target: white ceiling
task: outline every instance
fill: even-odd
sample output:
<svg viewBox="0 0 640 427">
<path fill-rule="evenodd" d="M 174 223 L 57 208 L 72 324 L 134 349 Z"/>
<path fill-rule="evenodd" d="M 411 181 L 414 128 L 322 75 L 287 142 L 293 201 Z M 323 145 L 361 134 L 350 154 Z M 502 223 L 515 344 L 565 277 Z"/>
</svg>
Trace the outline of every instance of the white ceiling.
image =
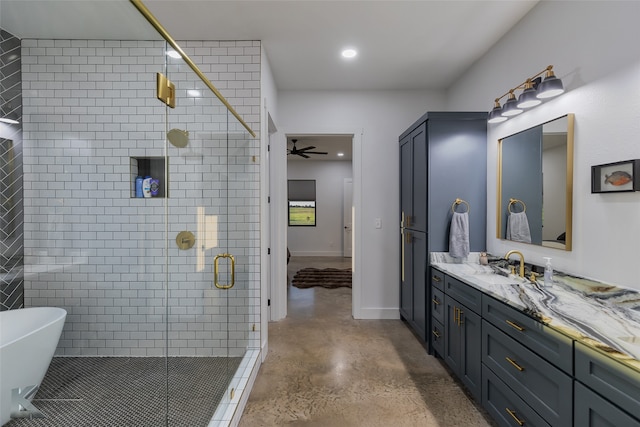
<svg viewBox="0 0 640 427">
<path fill-rule="evenodd" d="M 536 4 L 538 0 L 485 1 L 377 0 L 295 0 L 283 1 L 261 0 L 248 1 L 188 0 L 142 0 L 175 40 L 261 40 L 267 55 L 278 90 L 377 90 L 446 89 L 483 55 Z M 0 27 L 21 38 L 150 40 L 161 38 L 128 0 L 0 0 Z M 334 136 L 300 136 L 299 146 L 314 145 L 321 151 L 337 151 L 336 147 L 322 145 Z M 344 47 L 354 47 L 360 54 L 348 62 L 339 56 Z M 350 150 L 350 143 L 339 138 L 331 144 L 341 144 L 343 150 Z M 313 156 L 329 160 L 331 156 Z"/>
<path fill-rule="evenodd" d="M 247 1 L 187 0 L 142 0 L 176 40 L 262 40 L 279 90 L 379 90 L 402 89 L 444 89 L 448 87 L 525 15 L 538 2 L 529 0 L 489 1 L 482 0 L 456 1 L 353 0 L 349 1 L 313 0 L 282 1 L 262 0 Z M 0 26 L 20 38 L 46 38 L 147 39 L 158 38 L 156 33 L 127 0 L 0 0 Z M 356 48 L 360 53 L 354 60 L 346 61 L 340 57 L 340 50 L 348 45 Z"/>
</svg>

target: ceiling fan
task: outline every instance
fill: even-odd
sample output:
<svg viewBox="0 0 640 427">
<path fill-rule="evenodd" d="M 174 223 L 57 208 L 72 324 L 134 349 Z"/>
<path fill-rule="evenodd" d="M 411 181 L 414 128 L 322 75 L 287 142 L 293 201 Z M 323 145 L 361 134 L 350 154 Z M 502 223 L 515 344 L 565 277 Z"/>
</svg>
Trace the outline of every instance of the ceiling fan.
<svg viewBox="0 0 640 427">
<path fill-rule="evenodd" d="M 300 156 L 304 158 L 311 158 L 307 155 L 310 154 L 326 155 L 329 153 L 325 152 L 323 152 L 309 151 L 317 148 L 314 146 L 310 146 L 298 149 L 296 146 L 297 139 L 292 139 L 293 147 L 293 148 L 289 150 L 288 148 L 287 152 L 288 151 L 287 155 L 296 155 Z"/>
</svg>

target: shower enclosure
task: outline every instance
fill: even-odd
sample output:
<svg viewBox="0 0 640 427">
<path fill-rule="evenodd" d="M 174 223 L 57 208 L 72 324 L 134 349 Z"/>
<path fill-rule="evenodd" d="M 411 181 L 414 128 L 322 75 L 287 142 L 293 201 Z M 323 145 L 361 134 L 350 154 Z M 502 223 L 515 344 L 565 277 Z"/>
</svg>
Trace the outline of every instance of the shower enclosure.
<svg viewBox="0 0 640 427">
<path fill-rule="evenodd" d="M 173 41 L 21 38 L 22 115 L 18 125 L 8 125 L 22 130 L 12 162 L 20 162 L 22 186 L 23 307 L 52 306 L 64 308 L 68 313 L 56 354 L 33 404 L 45 417 L 13 419 L 6 426 L 192 426 L 227 425 L 245 387 L 248 373 L 257 362 L 260 339 L 259 244 L 259 145 L 249 126 L 216 95 L 202 76 L 210 75 L 241 104 L 257 105 L 259 73 L 233 68 L 222 74 L 220 63 L 259 64 L 259 42 L 179 41 L 180 48 L 202 68 L 196 72 L 175 51 Z M 136 186 L 137 178 L 153 178 L 152 197 L 140 197 Z M 133 5 L 127 13 L 138 14 Z"/>
</svg>

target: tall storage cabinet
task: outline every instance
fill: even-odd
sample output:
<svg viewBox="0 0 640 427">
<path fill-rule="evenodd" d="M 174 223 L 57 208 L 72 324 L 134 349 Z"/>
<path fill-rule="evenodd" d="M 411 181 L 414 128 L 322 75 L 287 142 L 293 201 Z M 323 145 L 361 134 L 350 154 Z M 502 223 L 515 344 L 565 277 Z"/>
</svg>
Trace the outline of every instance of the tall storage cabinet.
<svg viewBox="0 0 640 427">
<path fill-rule="evenodd" d="M 486 127 L 486 112 L 428 112 L 419 119 L 400 136 L 400 195 L 401 245 L 400 314 L 422 340 L 427 341 L 427 331 L 431 331 L 430 294 L 427 278 L 429 274 L 429 251 L 447 252 L 449 248 L 449 227 L 452 215 L 452 205 L 457 198 L 463 199 L 469 205 L 470 237 L 470 251 L 481 251 L 485 249 L 486 241 L 486 158 L 487 154 Z M 459 205 L 458 212 L 466 211 L 466 205 Z"/>
</svg>

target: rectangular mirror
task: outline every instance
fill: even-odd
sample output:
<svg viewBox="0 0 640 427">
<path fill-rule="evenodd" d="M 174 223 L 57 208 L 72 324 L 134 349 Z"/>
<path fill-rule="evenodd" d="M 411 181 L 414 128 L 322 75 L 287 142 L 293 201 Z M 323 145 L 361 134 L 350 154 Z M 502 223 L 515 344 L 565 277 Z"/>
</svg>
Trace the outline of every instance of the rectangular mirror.
<svg viewBox="0 0 640 427">
<path fill-rule="evenodd" d="M 574 114 L 569 114 L 499 140 L 498 155 L 497 226 L 497 235 L 499 239 L 515 241 L 570 251 L 572 243 L 573 146 L 573 134 Z"/>
</svg>

